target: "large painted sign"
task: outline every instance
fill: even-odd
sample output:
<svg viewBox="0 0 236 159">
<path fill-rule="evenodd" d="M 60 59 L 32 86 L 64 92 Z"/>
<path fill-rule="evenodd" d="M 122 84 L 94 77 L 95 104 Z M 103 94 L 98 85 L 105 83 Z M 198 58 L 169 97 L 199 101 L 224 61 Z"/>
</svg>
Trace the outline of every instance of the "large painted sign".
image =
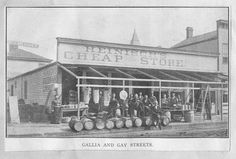
<svg viewBox="0 0 236 159">
<path fill-rule="evenodd" d="M 211 56 L 203 56 L 174 52 L 153 51 L 138 49 L 117 48 L 102 46 L 98 46 L 78 44 L 71 44 L 59 43 L 58 48 L 58 53 L 57 57 L 58 61 L 64 64 L 70 64 L 93 65 L 123 67 L 143 68 L 158 69 L 180 70 L 193 71 L 209 72 L 213 72 L 217 71 L 217 57 Z"/>
</svg>

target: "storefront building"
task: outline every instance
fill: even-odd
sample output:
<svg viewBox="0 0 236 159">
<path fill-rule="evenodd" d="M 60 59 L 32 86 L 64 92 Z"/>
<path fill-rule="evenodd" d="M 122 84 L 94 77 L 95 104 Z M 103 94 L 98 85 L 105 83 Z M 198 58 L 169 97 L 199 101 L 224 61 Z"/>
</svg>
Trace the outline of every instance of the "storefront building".
<svg viewBox="0 0 236 159">
<path fill-rule="evenodd" d="M 57 38 L 57 61 L 42 67 L 15 77 L 8 80 L 8 87 L 16 81 L 22 83 L 21 87 L 16 88 L 18 99 L 24 99 L 25 103 L 37 103 L 41 105 L 45 105 L 50 106 L 56 95 L 58 100 L 67 111 L 76 111 L 80 112 L 80 109 L 90 108 L 89 103 L 91 99 L 105 109 L 108 107 L 112 92 L 115 93 L 118 99 L 121 90 L 125 90 L 129 95 L 142 92 L 143 95 L 149 95 L 154 94 L 161 106 L 161 99 L 165 93 L 168 97 L 173 92 L 181 96 L 183 100 L 183 104 L 190 103 L 196 110 L 201 102 L 204 93 L 209 92 L 213 103 L 212 114 L 222 114 L 222 97 L 223 91 L 228 91 L 228 81 L 218 69 L 219 53 L 214 53 L 195 51 L 190 51 L 175 49 L 169 49 L 143 46 L 139 45 L 135 34 L 129 45 L 67 38 Z"/>
</svg>

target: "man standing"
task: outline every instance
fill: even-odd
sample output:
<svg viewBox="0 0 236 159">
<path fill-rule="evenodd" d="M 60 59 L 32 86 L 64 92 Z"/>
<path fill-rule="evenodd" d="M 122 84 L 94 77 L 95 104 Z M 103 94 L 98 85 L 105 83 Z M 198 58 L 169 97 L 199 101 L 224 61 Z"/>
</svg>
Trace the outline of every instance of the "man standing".
<svg viewBox="0 0 236 159">
<path fill-rule="evenodd" d="M 172 93 L 172 96 L 170 100 L 170 104 L 171 106 L 176 107 L 178 102 L 178 100 L 175 95 L 175 93 Z"/>
<path fill-rule="evenodd" d="M 145 95 L 143 100 L 144 110 L 144 115 L 148 115 L 150 110 L 151 110 L 150 105 L 151 107 L 150 99 L 149 101 L 148 95 Z"/>
<path fill-rule="evenodd" d="M 119 107 L 119 103 L 117 99 L 116 98 L 116 94 L 114 93 L 113 92 L 111 100 L 109 104 L 110 109 L 110 113 L 111 113 L 113 117 L 115 117 L 116 111 Z"/>
</svg>

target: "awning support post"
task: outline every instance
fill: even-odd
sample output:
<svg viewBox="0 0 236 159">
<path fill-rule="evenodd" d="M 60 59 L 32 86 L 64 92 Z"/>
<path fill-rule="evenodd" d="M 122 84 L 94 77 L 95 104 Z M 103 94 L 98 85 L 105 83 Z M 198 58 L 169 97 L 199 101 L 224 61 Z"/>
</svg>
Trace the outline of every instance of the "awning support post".
<svg viewBox="0 0 236 159">
<path fill-rule="evenodd" d="M 123 82 L 123 90 L 125 90 L 125 80 L 121 81 Z"/>
<path fill-rule="evenodd" d="M 222 87 L 221 91 L 220 95 L 221 93 L 221 103 L 220 101 L 221 113 L 220 111 L 221 115 L 221 122 L 223 119 L 223 84 L 221 84 L 221 89 Z"/>
<path fill-rule="evenodd" d="M 78 110 L 77 115 L 79 121 L 80 119 L 80 78 L 77 78 L 77 91 L 78 105 Z"/>
<path fill-rule="evenodd" d="M 161 81 L 159 81 L 159 85 L 160 89 L 159 94 L 159 101 L 160 109 L 162 105 L 161 98 Z"/>
<path fill-rule="evenodd" d="M 195 108 L 195 98 L 194 89 L 191 91 L 193 91 L 192 96 L 193 108 L 194 110 Z M 194 83 L 192 83 L 192 87 L 194 88 Z"/>
</svg>

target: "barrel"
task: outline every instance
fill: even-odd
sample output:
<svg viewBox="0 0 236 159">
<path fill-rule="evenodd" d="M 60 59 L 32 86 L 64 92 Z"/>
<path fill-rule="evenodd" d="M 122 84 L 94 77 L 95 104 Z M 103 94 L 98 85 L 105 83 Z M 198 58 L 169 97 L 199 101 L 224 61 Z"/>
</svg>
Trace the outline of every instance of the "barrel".
<svg viewBox="0 0 236 159">
<path fill-rule="evenodd" d="M 133 123 L 131 119 L 127 117 L 123 117 L 122 119 L 123 119 L 125 127 L 127 128 L 131 128 L 133 125 Z"/>
<path fill-rule="evenodd" d="M 152 125 L 152 121 L 151 117 L 147 116 L 148 117 L 144 117 L 142 120 L 142 122 L 144 126 L 151 126 Z"/>
<path fill-rule="evenodd" d="M 105 127 L 105 123 L 102 119 L 98 119 L 98 117 L 95 121 L 95 127 L 99 130 L 106 128 Z"/>
<path fill-rule="evenodd" d="M 163 126 L 165 126 L 169 125 L 170 121 L 169 117 L 166 116 L 162 116 L 161 119 L 161 125 Z"/>
<path fill-rule="evenodd" d="M 78 132 L 82 130 L 83 128 L 83 124 L 80 120 L 76 119 L 72 119 L 71 121 L 70 119 L 69 126 L 70 128 L 75 131 L 79 131 Z"/>
<path fill-rule="evenodd" d="M 171 115 L 170 111 L 167 111 L 163 114 L 168 117 L 171 122 Z"/>
<path fill-rule="evenodd" d="M 133 125 L 137 127 L 143 126 L 142 125 L 142 120 L 138 117 L 133 117 L 131 118 L 133 122 Z"/>
<path fill-rule="evenodd" d="M 111 129 L 115 127 L 113 126 L 115 126 L 113 121 L 109 119 L 107 120 L 106 121 L 105 126 L 107 129 Z"/>
<path fill-rule="evenodd" d="M 94 127 L 94 122 L 90 119 L 86 118 L 82 118 L 81 121 L 82 122 L 85 129 L 88 130 L 92 130 Z"/>
<path fill-rule="evenodd" d="M 68 124 L 71 129 L 73 129 L 73 127 L 72 122 L 73 124 L 72 120 L 77 120 L 77 117 L 76 116 L 72 116 L 70 119 L 69 124 Z"/>
<path fill-rule="evenodd" d="M 184 118 L 185 122 L 193 122 L 194 120 L 194 111 L 192 110 L 188 111 L 185 111 L 184 114 Z"/>
<path fill-rule="evenodd" d="M 122 119 L 120 118 L 114 118 L 110 119 L 114 122 L 115 127 L 119 129 L 124 127 L 124 123 Z"/>
</svg>

